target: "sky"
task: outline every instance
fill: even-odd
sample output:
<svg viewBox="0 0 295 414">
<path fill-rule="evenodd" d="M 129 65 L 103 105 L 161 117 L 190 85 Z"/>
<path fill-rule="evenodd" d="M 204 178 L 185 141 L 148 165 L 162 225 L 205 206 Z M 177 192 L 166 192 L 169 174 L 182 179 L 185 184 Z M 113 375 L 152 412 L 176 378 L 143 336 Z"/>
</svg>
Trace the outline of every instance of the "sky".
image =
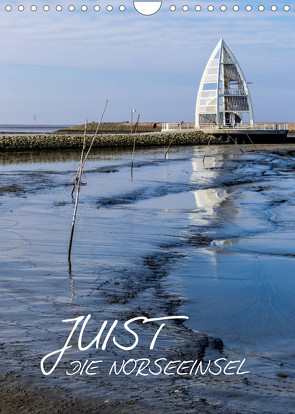
<svg viewBox="0 0 295 414">
<path fill-rule="evenodd" d="M 233 4 L 239 4 L 243 10 L 247 2 L 225 3 L 229 10 L 223 13 L 218 10 L 222 2 L 210 1 L 216 8 L 211 14 L 205 7 L 210 3 L 198 2 L 204 7 L 198 14 L 194 9 L 196 2 L 164 1 L 161 10 L 153 16 L 143 16 L 135 11 L 130 0 L 74 1 L 50 1 L 51 10 L 47 13 L 42 10 L 43 1 L 34 2 L 39 7 L 35 13 L 28 8 L 34 1 L 20 1 L 26 8 L 21 13 L 11 1 L 12 11 L 6 13 L 2 2 L 0 14 L 0 77 L 1 81 L 0 108 L 0 124 L 33 124 L 35 115 L 37 124 L 81 124 L 87 119 L 91 122 L 99 118 L 106 98 L 109 102 L 104 121 L 129 121 L 131 109 L 135 109 L 142 121 L 169 122 L 194 121 L 195 105 L 200 79 L 208 59 L 219 39 L 223 37 L 238 60 L 250 87 L 256 121 L 295 122 L 295 38 L 294 11 L 282 12 L 283 3 L 274 2 L 278 5 L 278 12 L 271 12 L 268 5 L 265 12 L 257 11 L 257 1 L 252 12 L 230 10 Z M 188 4 L 191 9 L 187 12 L 181 11 L 182 4 Z M 177 10 L 173 13 L 169 11 L 169 4 L 176 4 Z M 106 4 L 112 4 L 114 8 L 112 12 L 105 11 Z M 77 10 L 71 13 L 67 9 L 73 2 Z M 93 4 L 99 4 L 102 9 L 98 12 L 93 11 Z M 61 12 L 55 11 L 55 3 L 64 6 Z M 82 4 L 88 6 L 88 12 L 79 11 Z M 127 6 L 123 13 L 118 10 L 120 4 Z"/>
</svg>

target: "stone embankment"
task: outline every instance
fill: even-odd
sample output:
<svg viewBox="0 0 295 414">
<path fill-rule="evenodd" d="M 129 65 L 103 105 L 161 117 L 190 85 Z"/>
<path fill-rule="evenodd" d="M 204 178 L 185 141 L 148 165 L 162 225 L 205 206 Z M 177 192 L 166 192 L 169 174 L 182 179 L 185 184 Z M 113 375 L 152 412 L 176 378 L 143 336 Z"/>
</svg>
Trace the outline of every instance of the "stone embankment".
<svg viewBox="0 0 295 414">
<path fill-rule="evenodd" d="M 167 146 L 171 140 L 171 145 L 206 145 L 211 136 L 200 131 L 177 131 L 175 132 L 163 132 L 149 133 L 127 134 L 102 134 L 97 136 L 94 143 L 93 148 L 129 148 L 133 146 L 134 138 L 136 141 L 136 147 Z M 0 136 L 0 151 L 17 151 L 66 150 L 81 148 L 83 139 L 83 133 L 79 134 L 64 134 L 58 134 L 36 135 L 26 135 Z M 224 144 L 225 142 L 218 138 L 211 137 L 211 144 Z M 89 145 L 94 135 L 89 135 L 87 138 L 87 144 Z"/>
</svg>

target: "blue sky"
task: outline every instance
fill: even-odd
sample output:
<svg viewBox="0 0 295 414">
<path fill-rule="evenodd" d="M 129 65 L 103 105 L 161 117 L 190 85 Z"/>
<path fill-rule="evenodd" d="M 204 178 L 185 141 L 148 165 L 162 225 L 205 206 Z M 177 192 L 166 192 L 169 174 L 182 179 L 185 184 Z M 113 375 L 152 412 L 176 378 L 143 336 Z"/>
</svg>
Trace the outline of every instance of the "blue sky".
<svg viewBox="0 0 295 414">
<path fill-rule="evenodd" d="M 250 86 L 256 121 L 295 121 L 294 103 L 295 99 L 295 29 L 293 12 L 246 12 L 194 11 L 195 2 L 186 2 L 191 8 L 186 14 L 180 10 L 173 13 L 168 10 L 169 4 L 175 4 L 180 9 L 185 2 L 176 1 L 164 2 L 162 9 L 154 16 L 146 17 L 139 15 L 132 7 L 132 2 L 102 0 L 102 2 L 72 2 L 77 8 L 83 4 L 87 4 L 90 10 L 85 13 L 77 11 L 71 13 L 66 9 L 71 2 L 56 2 L 64 7 L 62 13 L 55 12 L 53 2 L 48 2 L 52 9 L 47 13 L 42 11 L 40 1 L 38 12 L 32 13 L 26 5 L 34 3 L 24 1 L 25 11 L 21 13 L 16 10 L 16 5 L 10 13 L 0 10 L 0 73 L 1 77 L 0 114 L 0 124 L 11 123 L 32 123 L 35 115 L 38 123 L 56 123 L 73 124 L 97 119 L 106 99 L 110 99 L 105 118 L 106 121 L 129 121 L 131 108 L 135 108 L 144 121 L 193 121 L 198 85 L 207 60 L 219 39 L 223 37 L 237 58 L 248 81 L 254 82 Z M 97 13 L 91 10 L 94 4 L 100 4 L 102 10 Z M 114 11 L 110 13 L 104 10 L 107 4 L 114 5 Z M 118 11 L 119 4 L 125 4 L 128 9 L 123 13 Z M 218 9 L 222 2 L 212 2 Z M 280 10 L 284 4 L 275 2 Z M 246 3 L 236 2 L 243 8 Z M 225 3 L 229 8 L 235 3 Z"/>
</svg>

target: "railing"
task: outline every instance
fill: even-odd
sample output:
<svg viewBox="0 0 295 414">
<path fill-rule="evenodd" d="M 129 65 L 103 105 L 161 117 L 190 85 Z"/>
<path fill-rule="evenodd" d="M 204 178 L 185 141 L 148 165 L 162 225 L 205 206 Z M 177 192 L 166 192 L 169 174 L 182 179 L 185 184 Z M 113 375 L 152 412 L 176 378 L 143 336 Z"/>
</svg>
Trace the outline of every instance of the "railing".
<svg viewBox="0 0 295 414">
<path fill-rule="evenodd" d="M 199 129 L 214 129 L 214 130 L 218 129 L 222 130 L 223 129 L 228 129 L 241 130 L 245 129 L 266 130 L 288 130 L 288 124 L 284 123 L 256 123 L 254 126 L 248 123 L 226 124 L 219 124 L 219 125 L 212 123 L 203 123 L 199 125 Z M 162 131 L 174 131 L 187 129 L 191 129 L 191 126 L 189 124 L 179 123 L 162 123 Z"/>
<path fill-rule="evenodd" d="M 236 113 L 243 112 L 249 112 L 249 107 L 247 103 L 245 102 L 244 102 L 240 104 L 231 105 L 227 104 L 226 107 L 225 112 L 238 112 Z M 224 112 L 224 106 L 225 105 L 221 104 L 219 106 L 219 112 Z"/>
<path fill-rule="evenodd" d="M 288 124 L 284 123 L 258 123 L 254 125 L 254 126 L 248 123 L 228 124 L 212 124 L 207 123 L 209 124 L 200 124 L 199 127 L 201 129 L 241 129 L 239 130 L 246 129 L 267 130 L 288 130 Z"/>
<path fill-rule="evenodd" d="M 288 130 L 289 128 L 288 124 L 286 123 L 263 123 L 258 123 L 255 125 L 255 129 L 268 130 L 266 129 L 277 130 Z"/>
<path fill-rule="evenodd" d="M 181 128 L 181 123 L 162 123 L 162 131 L 175 130 L 180 130 Z"/>
<path fill-rule="evenodd" d="M 192 128 L 188 125 L 183 123 L 162 123 L 162 131 L 168 131 L 177 130 L 188 129 Z"/>
<path fill-rule="evenodd" d="M 221 95 L 238 96 L 247 96 L 245 90 L 232 89 L 220 89 L 220 90 L 219 94 Z"/>
</svg>

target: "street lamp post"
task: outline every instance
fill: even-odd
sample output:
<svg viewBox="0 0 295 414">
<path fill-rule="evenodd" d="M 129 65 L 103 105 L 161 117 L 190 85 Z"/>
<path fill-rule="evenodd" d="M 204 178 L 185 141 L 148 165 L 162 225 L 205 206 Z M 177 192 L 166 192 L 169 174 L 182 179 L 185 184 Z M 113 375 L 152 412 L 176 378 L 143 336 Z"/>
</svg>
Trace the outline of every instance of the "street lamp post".
<svg viewBox="0 0 295 414">
<path fill-rule="evenodd" d="M 130 131 L 131 129 L 131 135 L 133 131 L 133 113 L 137 112 L 135 111 L 137 110 L 133 109 L 131 111 L 131 127 Z"/>
</svg>

